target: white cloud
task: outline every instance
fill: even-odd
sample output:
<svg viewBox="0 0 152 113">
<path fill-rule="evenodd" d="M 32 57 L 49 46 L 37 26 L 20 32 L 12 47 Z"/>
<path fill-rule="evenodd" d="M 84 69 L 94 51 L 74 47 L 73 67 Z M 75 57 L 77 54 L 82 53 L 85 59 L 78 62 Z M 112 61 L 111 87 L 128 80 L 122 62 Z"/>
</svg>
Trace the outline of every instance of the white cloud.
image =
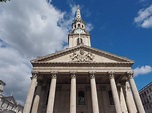
<svg viewBox="0 0 152 113">
<path fill-rule="evenodd" d="M 30 80 L 31 73 L 30 75 L 31 67 L 28 60 L 22 57 L 22 55 L 16 50 L 12 48 L 6 47 L 3 48 L 0 48 L 0 79 L 4 81 L 6 83 L 6 87 L 4 89 L 4 94 L 10 96 L 13 91 L 14 98 L 15 97 L 19 103 L 23 105 L 26 97 L 29 86 Z"/>
<path fill-rule="evenodd" d="M 50 4 L 50 5 L 44 0 L 37 0 L 36 2 L 32 0 L 12 0 L 8 2 L 0 4 L 0 79 L 4 81 L 6 84 L 4 95 L 9 95 L 13 92 L 14 97 L 16 98 L 18 102 L 21 102 L 21 104 L 24 104 L 28 89 L 29 88 L 31 72 L 31 67 L 30 60 L 39 56 L 45 55 L 62 49 L 65 42 L 67 42 L 67 34 L 68 28 L 64 26 L 58 26 L 58 21 L 62 20 L 66 22 L 67 21 L 63 19 L 64 15 L 64 12 L 62 12 L 54 7 L 54 6 Z"/>
<path fill-rule="evenodd" d="M 133 71 L 134 71 L 134 74 L 135 76 L 147 74 L 151 72 L 152 72 L 152 67 L 148 65 L 146 65 L 144 66 L 135 68 Z"/>
<path fill-rule="evenodd" d="M 152 28 L 152 5 L 150 5 L 150 6 L 144 9 L 140 9 L 138 13 L 138 16 L 134 18 L 134 22 L 139 26 L 143 28 Z"/>
<path fill-rule="evenodd" d="M 2 40 L 8 43 L 23 54 L 27 56 L 27 57 L 31 57 L 40 55 L 44 55 L 56 51 L 61 50 L 63 47 L 63 43 L 67 42 L 67 32 L 65 28 L 61 27 L 60 28 L 57 24 L 59 20 L 63 19 L 64 13 L 50 5 L 44 0 L 37 0 L 36 2 L 32 0 L 14 0 L 16 1 L 11 1 L 6 4 L 2 3 L 0 5 L 1 14 L 0 15 L 0 26 L 1 24 L 0 31 L 0 35 Z"/>
<path fill-rule="evenodd" d="M 14 97 L 22 104 L 24 104 L 29 86 L 32 67 L 30 63 L 30 60 L 37 57 L 37 56 L 41 56 L 49 54 L 53 52 L 58 51 L 66 47 L 65 42 L 66 44 L 68 39 L 67 35 L 72 22 L 74 19 L 75 12 L 77 7 L 76 5 L 71 6 L 71 13 L 67 15 L 67 12 L 61 11 L 53 6 L 52 4 L 48 4 L 46 0 L 36 0 L 38 1 L 30 0 L 12 0 L 8 2 L 0 4 L 0 79 L 6 83 L 5 91 L 4 95 L 9 95 L 13 92 Z M 48 1 L 51 3 L 51 0 Z"/>
<path fill-rule="evenodd" d="M 93 29 L 93 25 L 91 23 L 87 23 L 89 24 L 86 24 L 86 29 L 87 31 L 91 31 Z"/>
</svg>

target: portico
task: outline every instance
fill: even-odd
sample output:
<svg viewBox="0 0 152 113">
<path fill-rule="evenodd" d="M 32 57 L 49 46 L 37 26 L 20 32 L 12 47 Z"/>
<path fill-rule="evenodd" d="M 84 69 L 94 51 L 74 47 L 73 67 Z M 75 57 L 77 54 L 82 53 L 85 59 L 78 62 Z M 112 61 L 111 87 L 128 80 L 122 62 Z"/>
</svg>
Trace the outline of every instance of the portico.
<svg viewBox="0 0 152 113">
<path fill-rule="evenodd" d="M 36 112 L 38 112 L 38 107 L 34 106 L 36 102 L 40 108 L 40 106 L 41 101 L 34 102 L 36 101 L 34 101 L 37 97 L 31 92 L 35 90 L 40 90 L 39 86 L 36 81 L 41 81 L 46 89 L 47 85 L 51 84 L 50 85 L 46 92 L 49 92 L 47 96 L 48 98 L 44 101 L 47 101 L 42 103 L 46 103 L 45 106 L 41 104 L 43 109 L 46 109 L 46 113 L 54 113 L 57 109 L 59 113 L 60 112 L 64 110 L 64 107 L 59 112 L 58 106 L 64 106 L 64 103 L 63 98 L 68 98 L 66 99 L 70 101 L 66 103 L 69 106 L 65 106 L 69 109 L 66 109 L 65 112 L 75 113 L 79 113 L 76 111 L 85 112 L 89 112 L 90 107 L 88 110 L 89 102 L 91 105 L 91 111 L 93 111 L 93 113 L 100 113 L 102 111 L 106 112 L 105 108 L 100 108 L 98 107 L 104 105 L 108 102 L 109 105 L 106 105 L 107 108 L 109 107 L 110 103 L 109 102 L 109 100 L 105 100 L 108 101 L 106 102 L 103 100 L 99 102 L 98 103 L 98 98 L 99 96 L 104 96 L 99 94 L 102 92 L 101 87 L 105 86 L 105 90 L 107 93 L 109 89 L 110 91 L 111 89 L 113 97 L 114 105 L 112 105 L 116 111 L 116 113 L 122 113 L 122 111 L 127 113 L 129 112 L 131 113 L 132 107 L 133 106 L 127 106 L 125 102 L 124 103 L 128 108 L 126 108 L 128 109 L 123 111 L 123 107 L 121 105 L 120 100 L 120 96 L 118 93 L 117 86 L 118 82 L 119 84 L 120 78 L 122 79 L 120 83 L 127 78 L 128 78 L 129 81 L 130 73 L 123 72 L 109 71 L 106 72 L 98 71 L 93 72 L 93 71 L 80 72 L 80 70 L 75 71 L 59 72 L 61 71 L 43 72 L 39 71 L 38 73 L 33 73 L 32 82 L 33 84 L 37 84 L 35 88 L 34 85 L 31 85 L 30 89 L 32 89 L 28 97 L 33 97 L 33 103 L 32 105 L 32 102 L 28 102 L 29 110 L 29 112 L 31 108 L 36 109 Z M 78 93 L 79 91 L 83 91 L 85 93 L 84 100 L 82 100 L 84 104 L 85 105 L 79 105 L 79 101 Z M 63 91 L 67 92 L 67 94 L 65 94 L 69 97 L 62 97 L 60 101 L 60 97 L 61 98 L 58 93 L 60 92 Z M 126 98 L 126 100 L 124 101 L 130 101 L 130 98 Z M 123 95 L 127 95 L 127 89 Z M 88 95 L 86 90 L 90 90 Z M 44 97 L 38 97 L 41 99 Z M 121 77 L 124 76 L 124 78 Z M 109 98 L 110 97 L 106 98 L 109 99 Z M 137 108 L 138 110 L 138 105 Z M 111 113 L 113 112 L 108 112 Z"/>
</svg>

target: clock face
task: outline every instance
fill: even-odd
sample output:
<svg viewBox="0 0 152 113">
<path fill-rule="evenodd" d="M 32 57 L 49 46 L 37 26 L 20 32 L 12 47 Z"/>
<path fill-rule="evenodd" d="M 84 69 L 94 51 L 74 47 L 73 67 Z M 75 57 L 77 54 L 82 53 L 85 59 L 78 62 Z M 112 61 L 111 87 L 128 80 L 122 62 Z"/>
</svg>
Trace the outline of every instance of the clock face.
<svg viewBox="0 0 152 113">
<path fill-rule="evenodd" d="M 84 30 L 78 29 L 74 32 L 77 33 L 82 33 L 83 31 Z"/>
</svg>

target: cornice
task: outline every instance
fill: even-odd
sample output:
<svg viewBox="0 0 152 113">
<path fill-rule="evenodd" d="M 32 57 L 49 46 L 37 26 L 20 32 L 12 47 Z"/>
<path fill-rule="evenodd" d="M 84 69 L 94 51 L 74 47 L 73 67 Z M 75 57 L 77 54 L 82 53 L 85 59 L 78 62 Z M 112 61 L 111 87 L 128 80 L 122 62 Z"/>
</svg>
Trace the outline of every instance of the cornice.
<svg viewBox="0 0 152 113">
<path fill-rule="evenodd" d="M 33 67 L 53 67 L 51 66 L 56 67 L 61 67 L 59 66 L 64 67 L 77 67 L 81 66 L 86 67 L 93 67 L 91 66 L 98 67 L 123 67 L 121 66 L 126 67 L 131 67 L 133 63 L 125 62 L 119 62 L 115 63 L 117 62 L 111 63 L 104 62 L 106 63 L 102 62 L 103 63 L 95 62 L 35 62 L 34 64 L 33 62 Z"/>
<path fill-rule="evenodd" d="M 113 60 L 118 60 L 118 62 L 120 61 L 122 63 L 128 63 L 132 64 L 134 63 L 133 61 L 123 57 L 120 57 L 118 56 L 104 51 L 93 48 L 85 45 L 81 45 L 73 47 L 57 52 L 52 54 L 50 54 L 46 56 L 35 59 L 30 62 L 33 64 L 40 62 L 38 63 L 44 63 L 49 60 L 62 56 L 66 55 L 67 54 L 72 53 L 81 49 L 86 50 L 86 51 L 102 56 L 100 55 L 107 57 L 105 58 L 115 59 Z"/>
</svg>

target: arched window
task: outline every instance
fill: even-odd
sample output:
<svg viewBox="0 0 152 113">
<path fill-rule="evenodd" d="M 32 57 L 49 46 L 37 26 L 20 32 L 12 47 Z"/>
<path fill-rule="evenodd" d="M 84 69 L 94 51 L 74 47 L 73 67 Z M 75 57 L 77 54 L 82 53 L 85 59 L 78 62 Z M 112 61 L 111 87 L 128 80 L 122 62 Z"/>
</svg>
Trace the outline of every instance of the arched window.
<svg viewBox="0 0 152 113">
<path fill-rule="evenodd" d="M 78 28 L 80 28 L 80 24 L 78 24 Z"/>
<path fill-rule="evenodd" d="M 83 40 L 80 38 L 78 38 L 77 41 L 77 45 L 79 45 L 83 43 Z"/>
<path fill-rule="evenodd" d="M 78 105 L 85 105 L 85 96 L 83 91 L 79 91 L 78 94 Z"/>
<path fill-rule="evenodd" d="M 112 91 L 110 91 L 112 90 L 108 91 L 109 99 L 110 105 L 114 105 L 113 96 L 112 95 Z"/>
</svg>

